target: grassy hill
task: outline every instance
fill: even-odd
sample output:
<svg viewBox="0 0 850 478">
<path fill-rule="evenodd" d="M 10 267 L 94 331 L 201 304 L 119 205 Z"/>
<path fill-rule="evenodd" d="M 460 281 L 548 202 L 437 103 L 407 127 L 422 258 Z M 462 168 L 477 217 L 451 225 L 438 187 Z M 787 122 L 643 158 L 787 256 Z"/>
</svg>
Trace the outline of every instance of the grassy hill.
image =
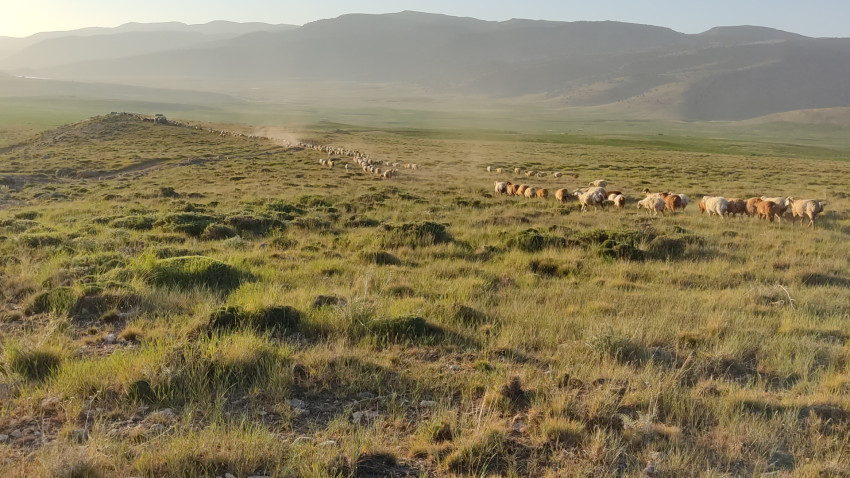
<svg viewBox="0 0 850 478">
<path fill-rule="evenodd" d="M 656 475 L 661 476 L 833 476 L 850 473 L 850 349 L 849 200 L 845 191 L 850 162 L 811 158 L 802 147 L 758 157 L 721 150 L 705 152 L 705 144 L 589 137 L 558 142 L 559 136 L 362 128 L 217 125 L 183 120 L 180 125 L 161 125 L 142 115 L 112 114 L 50 129 L 0 152 L 0 471 L 17 476 L 462 476 Z M 829 199 L 816 230 L 747 218 L 712 218 L 699 215 L 695 202 L 705 193 L 743 197 L 765 194 Z M 548 188 L 576 188 L 601 177 L 630 198 L 625 210 L 579 212 L 576 202 L 492 196 L 494 179 Z M 345 147 L 388 162 L 418 164 L 383 181 L 337 154 L 334 169 L 319 164 L 329 154 L 285 141 Z M 634 208 L 643 187 L 687 193 L 693 202 L 683 213 L 654 217 Z M 564 172 L 563 179 L 485 172 L 485 166 Z"/>
</svg>

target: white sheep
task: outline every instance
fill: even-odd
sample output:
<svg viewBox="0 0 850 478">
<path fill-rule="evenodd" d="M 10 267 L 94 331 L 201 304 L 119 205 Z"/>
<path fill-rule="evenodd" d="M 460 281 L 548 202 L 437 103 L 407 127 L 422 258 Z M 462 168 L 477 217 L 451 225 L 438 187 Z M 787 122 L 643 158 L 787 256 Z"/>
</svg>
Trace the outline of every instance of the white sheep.
<svg viewBox="0 0 850 478">
<path fill-rule="evenodd" d="M 663 215 L 666 207 L 666 204 L 663 198 L 659 195 L 653 195 L 651 194 L 641 200 L 637 203 L 637 209 L 645 208 L 649 214 L 650 213 L 656 216 L 660 213 Z"/>
<path fill-rule="evenodd" d="M 623 208 L 625 204 L 625 198 L 623 194 L 612 194 L 608 196 L 608 200 L 612 202 L 616 208 Z"/>
<path fill-rule="evenodd" d="M 809 226 L 813 228 L 815 219 L 824 209 L 825 201 L 812 200 L 808 199 L 797 199 L 790 197 L 786 200 L 789 202 L 793 216 L 792 223 L 796 223 L 796 218 L 799 217 L 801 226 L 802 226 L 805 218 L 807 217 L 811 220 Z"/>
<path fill-rule="evenodd" d="M 494 181 L 494 189 L 496 194 L 500 195 L 507 194 L 508 191 L 508 187 L 509 183 L 496 181 L 495 183 Z"/>
<path fill-rule="evenodd" d="M 724 218 L 728 210 L 728 201 L 723 197 L 705 196 L 701 202 L 701 212 L 703 209 L 710 215 L 717 215 Z"/>
<path fill-rule="evenodd" d="M 606 188 L 608 184 L 606 180 L 595 180 L 588 185 L 591 186 L 604 188 Z"/>
<path fill-rule="evenodd" d="M 578 198 L 581 205 L 581 211 L 585 212 L 589 206 L 593 206 L 595 212 L 598 206 L 604 207 L 607 195 L 604 190 L 604 189 L 600 187 L 590 188 L 583 192 L 580 190 L 575 191 L 574 195 Z"/>
<path fill-rule="evenodd" d="M 557 171 L 555 172 L 553 172 L 553 177 L 557 178 L 561 178 L 562 177 L 562 173 Z"/>
<path fill-rule="evenodd" d="M 486 170 L 488 173 L 492 172 L 491 167 L 492 166 L 488 166 L 487 165 Z"/>
<path fill-rule="evenodd" d="M 527 198 L 534 198 L 536 194 L 536 189 L 533 187 L 527 187 L 524 192 L 524 196 Z"/>
</svg>

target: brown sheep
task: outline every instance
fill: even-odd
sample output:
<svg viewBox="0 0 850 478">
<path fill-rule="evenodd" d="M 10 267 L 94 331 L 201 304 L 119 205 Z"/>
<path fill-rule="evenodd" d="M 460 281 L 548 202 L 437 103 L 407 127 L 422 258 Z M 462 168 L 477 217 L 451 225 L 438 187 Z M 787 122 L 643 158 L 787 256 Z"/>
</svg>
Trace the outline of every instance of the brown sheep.
<svg viewBox="0 0 850 478">
<path fill-rule="evenodd" d="M 539 198 L 544 199 L 548 197 L 548 189 L 542 188 L 536 191 L 536 196 Z"/>
<path fill-rule="evenodd" d="M 510 184 L 510 182 L 508 186 L 507 193 L 508 195 L 513 196 L 517 195 L 517 190 L 520 186 L 516 184 Z"/>
<path fill-rule="evenodd" d="M 752 197 L 746 200 L 745 211 L 748 216 L 755 216 L 757 213 L 757 203 L 761 200 L 760 197 Z"/>
<path fill-rule="evenodd" d="M 570 193 L 566 188 L 562 188 L 557 190 L 555 194 L 556 200 L 557 200 L 562 203 L 566 203 L 567 202 L 569 198 L 573 197 Z"/>
<path fill-rule="evenodd" d="M 662 194 L 661 196 L 665 204 L 665 209 L 670 211 L 675 212 L 679 210 L 683 207 L 681 198 L 677 195 L 673 194 Z"/>
<path fill-rule="evenodd" d="M 745 200 L 737 198 L 726 198 L 728 202 L 728 206 L 727 213 L 730 216 L 735 215 L 739 215 L 744 216 L 747 212 L 747 203 Z"/>
<path fill-rule="evenodd" d="M 527 185 L 523 184 L 518 187 L 515 193 L 516 196 L 523 196 L 525 195 L 525 191 L 530 187 Z"/>
<path fill-rule="evenodd" d="M 768 219 L 772 223 L 777 214 L 778 205 L 772 201 L 763 200 L 762 201 L 760 197 L 756 205 L 759 219 Z"/>
</svg>

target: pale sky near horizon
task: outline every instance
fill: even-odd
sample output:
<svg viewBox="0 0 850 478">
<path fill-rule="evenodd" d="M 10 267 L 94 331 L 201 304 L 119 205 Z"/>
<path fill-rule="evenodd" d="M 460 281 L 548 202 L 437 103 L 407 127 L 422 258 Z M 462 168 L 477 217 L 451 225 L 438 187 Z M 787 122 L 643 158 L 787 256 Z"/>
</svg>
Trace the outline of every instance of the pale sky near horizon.
<svg viewBox="0 0 850 478">
<path fill-rule="evenodd" d="M 562 21 L 611 20 L 663 26 L 685 33 L 698 33 L 716 26 L 743 25 L 765 26 L 816 37 L 850 37 L 850 2 L 843 0 L 599 0 L 593 2 L 586 0 L 365 0 L 361 1 L 321 0 L 282 1 L 268 0 L 151 0 L 141 1 L 89 0 L 0 0 L 0 36 L 24 36 L 43 31 L 68 30 L 93 26 L 113 27 L 128 22 L 154 22 L 177 21 L 188 23 L 204 23 L 215 20 L 227 20 L 240 22 L 255 21 L 274 23 L 300 24 L 350 13 L 385 13 L 412 10 L 500 21 L 515 18 L 541 19 Z"/>
</svg>

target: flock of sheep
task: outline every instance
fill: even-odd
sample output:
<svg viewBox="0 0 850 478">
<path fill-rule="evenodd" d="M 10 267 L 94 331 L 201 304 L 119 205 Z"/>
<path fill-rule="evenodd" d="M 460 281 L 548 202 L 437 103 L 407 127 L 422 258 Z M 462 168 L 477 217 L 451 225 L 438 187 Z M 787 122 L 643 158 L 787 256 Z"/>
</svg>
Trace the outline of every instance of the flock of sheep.
<svg viewBox="0 0 850 478">
<path fill-rule="evenodd" d="M 779 220 L 787 213 L 792 214 L 793 224 L 799 217 L 801 226 L 808 217 L 810 227 L 814 228 L 815 219 L 824 209 L 826 202 L 821 200 L 774 197 L 754 197 L 746 199 L 705 196 L 699 203 L 700 213 L 706 212 L 710 215 L 716 215 L 724 218 L 728 216 L 753 216 L 770 221 Z M 609 205 L 623 209 L 627 200 L 621 191 L 607 190 L 608 184 L 604 179 L 590 182 L 589 186 L 571 191 L 565 188 L 557 189 L 554 196 L 562 204 L 575 197 L 580 203 L 582 213 L 591 207 L 595 209 Z M 644 189 L 642 193 L 646 196 L 637 202 L 637 209 L 646 209 L 648 213 L 655 215 L 671 212 L 683 212 L 691 200 L 684 194 L 668 192 L 654 192 Z M 508 181 L 494 181 L 494 194 L 532 198 L 548 198 L 549 190 L 545 188 L 537 188 L 524 184 L 513 184 Z M 525 171 L 527 177 L 546 177 L 546 173 L 531 171 Z M 500 173 L 504 169 L 487 166 L 487 171 Z M 557 178 L 562 177 L 562 173 L 553 171 L 552 175 Z M 513 172 L 518 175 L 522 173 L 518 167 Z"/>
<path fill-rule="evenodd" d="M 408 163 L 404 164 L 370 159 L 366 154 L 359 151 L 325 145 L 299 142 L 297 146 L 303 149 L 311 149 L 326 152 L 329 157 L 319 159 L 320 165 L 334 168 L 340 159 L 334 159 L 334 155 L 353 158 L 356 164 L 361 167 L 363 171 L 371 173 L 383 179 L 389 179 L 399 174 L 399 167 L 406 169 L 410 169 L 417 170 L 419 166 L 415 163 Z M 344 166 L 345 170 L 350 170 L 352 164 L 346 163 Z"/>
</svg>

